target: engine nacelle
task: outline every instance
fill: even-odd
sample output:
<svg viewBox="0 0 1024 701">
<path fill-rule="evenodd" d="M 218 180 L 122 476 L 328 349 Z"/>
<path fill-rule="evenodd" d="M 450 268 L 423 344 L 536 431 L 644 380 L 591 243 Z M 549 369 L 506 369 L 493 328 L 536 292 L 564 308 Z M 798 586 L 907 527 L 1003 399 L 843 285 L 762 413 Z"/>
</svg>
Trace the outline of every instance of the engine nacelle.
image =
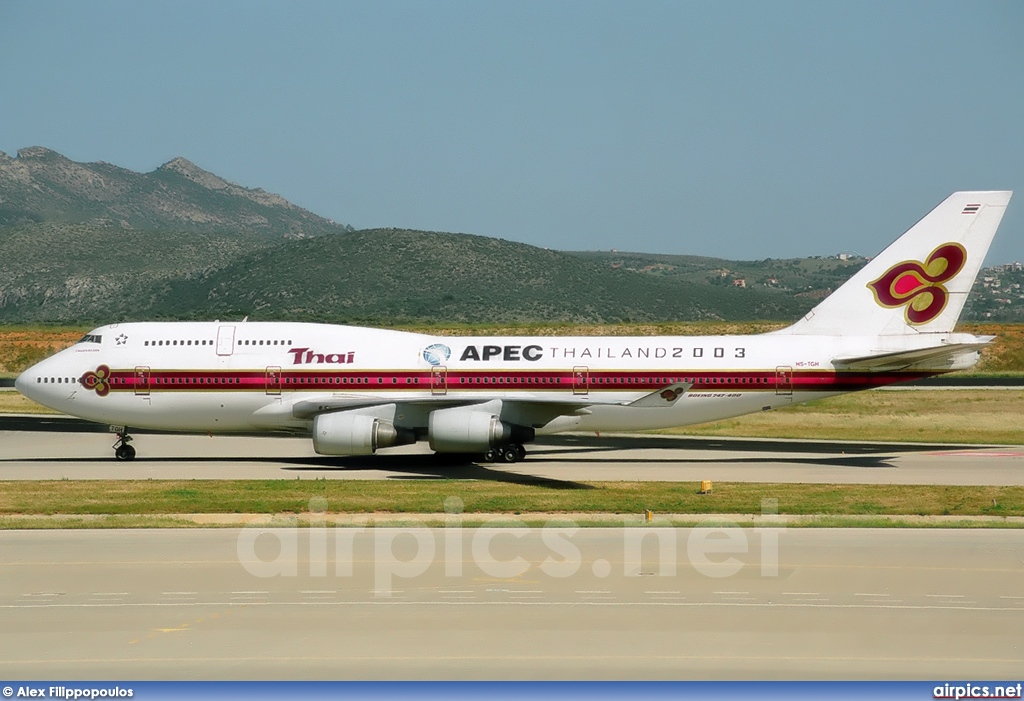
<svg viewBox="0 0 1024 701">
<path fill-rule="evenodd" d="M 316 452 L 322 455 L 365 455 L 372 454 L 379 448 L 415 442 L 415 437 L 411 431 L 397 428 L 389 422 L 373 416 L 348 412 L 319 414 L 313 420 L 313 445 Z"/>
<path fill-rule="evenodd" d="M 429 443 L 431 448 L 437 452 L 465 453 L 470 452 L 484 452 L 489 448 L 504 444 L 528 442 L 534 440 L 534 429 L 502 422 L 499 417 L 490 412 L 468 407 L 457 407 L 432 411 L 429 416 Z"/>
</svg>

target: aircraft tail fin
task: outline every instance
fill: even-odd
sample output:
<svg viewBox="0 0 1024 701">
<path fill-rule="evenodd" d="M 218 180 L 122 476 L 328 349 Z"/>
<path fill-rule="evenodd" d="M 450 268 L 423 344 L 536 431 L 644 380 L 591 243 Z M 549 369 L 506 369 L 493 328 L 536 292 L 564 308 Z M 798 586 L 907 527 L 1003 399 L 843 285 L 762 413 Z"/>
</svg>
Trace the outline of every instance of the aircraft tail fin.
<svg viewBox="0 0 1024 701">
<path fill-rule="evenodd" d="M 955 192 L 940 204 L 798 322 L 776 334 L 886 336 L 952 332 L 961 312 L 1012 194 L 1008 191 Z"/>
</svg>

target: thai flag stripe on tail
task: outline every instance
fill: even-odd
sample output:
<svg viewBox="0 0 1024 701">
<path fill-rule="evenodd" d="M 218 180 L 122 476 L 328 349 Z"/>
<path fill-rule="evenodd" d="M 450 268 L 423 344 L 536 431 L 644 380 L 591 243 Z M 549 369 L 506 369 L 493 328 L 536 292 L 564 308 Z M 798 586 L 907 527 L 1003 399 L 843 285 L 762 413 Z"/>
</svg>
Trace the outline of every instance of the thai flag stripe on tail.
<svg viewBox="0 0 1024 701">
<path fill-rule="evenodd" d="M 980 208 L 980 204 L 967 204 L 962 212 L 963 215 L 970 214 L 975 214 Z"/>
</svg>

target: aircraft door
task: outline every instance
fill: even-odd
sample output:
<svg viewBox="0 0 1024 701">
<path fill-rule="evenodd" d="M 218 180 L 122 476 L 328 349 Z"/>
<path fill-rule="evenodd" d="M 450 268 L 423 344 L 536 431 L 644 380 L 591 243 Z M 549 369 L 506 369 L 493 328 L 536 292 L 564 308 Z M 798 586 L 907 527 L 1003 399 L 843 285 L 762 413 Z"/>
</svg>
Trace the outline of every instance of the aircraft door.
<svg viewBox="0 0 1024 701">
<path fill-rule="evenodd" d="M 776 394 L 790 396 L 793 394 L 793 368 L 790 366 L 778 366 L 776 369 Z"/>
<path fill-rule="evenodd" d="M 588 366 L 575 366 L 573 369 L 573 394 L 580 395 L 585 395 L 589 393 L 589 370 Z"/>
<path fill-rule="evenodd" d="M 235 326 L 221 326 L 218 328 L 216 352 L 218 356 L 228 356 L 233 355 L 235 330 Z"/>
<path fill-rule="evenodd" d="M 432 395 L 446 395 L 447 391 L 447 370 L 446 366 L 435 366 L 431 368 L 431 391 Z"/>
<path fill-rule="evenodd" d="M 134 392 L 136 396 L 149 396 L 150 392 L 150 367 L 146 366 L 138 366 L 135 368 L 134 383 Z"/>
<path fill-rule="evenodd" d="M 266 395 L 281 395 L 282 371 L 281 366 L 266 366 L 265 381 Z"/>
</svg>

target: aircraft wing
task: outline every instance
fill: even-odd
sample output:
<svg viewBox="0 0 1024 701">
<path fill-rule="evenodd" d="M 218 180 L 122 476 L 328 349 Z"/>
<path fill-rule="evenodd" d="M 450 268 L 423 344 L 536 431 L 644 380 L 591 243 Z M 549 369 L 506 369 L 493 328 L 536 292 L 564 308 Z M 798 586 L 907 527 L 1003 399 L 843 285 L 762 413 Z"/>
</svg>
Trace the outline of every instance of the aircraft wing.
<svg viewBox="0 0 1024 701">
<path fill-rule="evenodd" d="M 512 399 L 501 399 L 503 405 L 512 405 L 541 415 L 553 417 L 563 415 L 586 414 L 588 407 L 600 405 L 613 405 L 652 408 L 670 408 L 691 387 L 693 383 L 673 383 L 630 402 L 614 401 L 597 397 L 573 396 L 564 398 Z M 395 403 L 428 407 L 434 409 L 481 404 L 493 399 L 484 397 L 460 398 L 443 395 L 405 399 L 373 397 L 353 395 L 349 397 L 334 397 L 303 400 L 292 405 L 292 415 L 299 419 L 310 419 L 320 414 Z"/>
<path fill-rule="evenodd" d="M 833 364 L 838 370 L 861 370 L 875 372 L 910 369 L 920 365 L 934 366 L 939 365 L 952 365 L 963 355 L 980 352 L 994 337 L 989 337 L 981 343 L 959 343 L 906 351 L 887 352 L 857 357 L 841 357 L 833 359 Z"/>
</svg>

